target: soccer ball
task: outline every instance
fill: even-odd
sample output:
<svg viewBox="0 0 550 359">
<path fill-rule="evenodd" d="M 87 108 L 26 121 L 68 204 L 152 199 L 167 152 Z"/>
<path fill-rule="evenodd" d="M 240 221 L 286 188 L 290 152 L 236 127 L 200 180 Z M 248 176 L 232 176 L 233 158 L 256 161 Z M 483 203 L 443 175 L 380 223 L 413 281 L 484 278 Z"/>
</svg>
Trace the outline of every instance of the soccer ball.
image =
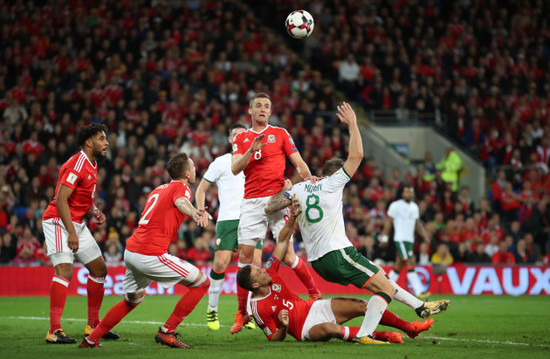
<svg viewBox="0 0 550 359">
<path fill-rule="evenodd" d="M 296 10 L 289 14 L 285 22 L 285 26 L 287 31 L 289 35 L 295 38 L 300 39 L 307 37 L 313 32 L 314 28 L 314 22 L 313 18 L 310 13 L 304 10 Z"/>
</svg>

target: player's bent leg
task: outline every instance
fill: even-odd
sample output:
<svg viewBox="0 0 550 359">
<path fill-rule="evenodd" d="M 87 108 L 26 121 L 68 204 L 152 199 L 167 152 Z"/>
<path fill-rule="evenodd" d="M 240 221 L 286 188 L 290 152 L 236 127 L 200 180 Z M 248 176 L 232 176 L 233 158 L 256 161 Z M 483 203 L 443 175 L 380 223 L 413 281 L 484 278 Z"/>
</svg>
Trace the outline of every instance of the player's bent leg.
<svg viewBox="0 0 550 359">
<path fill-rule="evenodd" d="M 367 308 L 367 303 L 365 300 L 357 298 L 331 298 L 331 308 L 334 314 L 337 323 L 342 324 L 352 319 L 357 317 L 364 316 Z"/>
<path fill-rule="evenodd" d="M 85 328 L 84 335 L 86 336 L 92 333 L 99 323 L 99 312 L 104 296 L 104 288 L 105 278 L 107 274 L 107 267 L 102 257 L 99 256 L 84 265 L 89 271 L 87 282 L 88 316 L 88 323 Z M 103 335 L 103 339 L 116 340 L 120 338 L 119 334 L 109 331 Z"/>
<path fill-rule="evenodd" d="M 86 336 L 79 346 L 81 348 L 94 348 L 101 347 L 99 343 L 100 338 L 105 338 L 106 334 L 111 332 L 110 330 L 116 326 L 120 321 L 140 304 L 144 297 L 146 292 L 143 289 L 135 293 L 127 293 L 125 299 L 121 301 L 111 308 L 97 327 Z"/>
<path fill-rule="evenodd" d="M 308 332 L 309 340 L 314 341 L 327 341 L 334 338 L 342 339 L 342 329 L 343 327 L 337 324 L 331 323 L 324 323 L 318 324 L 313 326 Z"/>
<path fill-rule="evenodd" d="M 155 337 L 155 341 L 160 344 L 169 346 L 175 348 L 189 348 L 190 346 L 182 342 L 179 338 L 179 333 L 176 333 L 175 330 L 187 315 L 192 312 L 192 311 L 207 291 L 210 285 L 210 282 L 206 275 L 199 271 L 197 278 L 195 280 L 191 281 L 184 279 L 178 283 L 184 285 L 189 288 L 188 292 L 181 297 L 176 306 L 173 312 L 164 325 L 160 327 Z"/>
</svg>

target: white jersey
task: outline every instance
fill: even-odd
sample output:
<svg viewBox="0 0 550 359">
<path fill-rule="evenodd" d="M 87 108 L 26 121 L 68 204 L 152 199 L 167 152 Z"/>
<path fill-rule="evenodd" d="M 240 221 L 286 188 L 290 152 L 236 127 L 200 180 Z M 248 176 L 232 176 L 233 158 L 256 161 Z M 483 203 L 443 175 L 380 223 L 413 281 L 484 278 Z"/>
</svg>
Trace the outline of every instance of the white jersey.
<svg viewBox="0 0 550 359">
<path fill-rule="evenodd" d="M 298 218 L 298 220 L 308 259 L 311 261 L 319 259 L 327 253 L 336 250 L 352 246 L 352 244 L 346 236 L 343 214 L 343 206 L 342 199 L 344 186 L 351 180 L 349 176 L 342 168 L 332 175 L 321 180 L 314 184 L 309 181 L 298 183 L 286 192 L 291 196 L 295 194 L 300 203 L 302 212 Z"/>
<path fill-rule="evenodd" d="M 400 199 L 391 203 L 388 210 L 388 215 L 393 219 L 394 231 L 394 241 L 401 241 L 414 242 L 414 234 L 416 221 L 419 217 L 419 206 L 413 201 L 408 203 L 402 199 Z"/>
<path fill-rule="evenodd" d="M 238 220 L 240 215 L 240 207 L 243 199 L 245 178 L 243 171 L 237 175 L 233 175 L 231 168 L 232 155 L 228 153 L 216 158 L 209 166 L 203 177 L 203 179 L 211 183 L 216 183 L 218 187 L 218 194 L 220 204 L 217 221 L 234 220 Z"/>
</svg>

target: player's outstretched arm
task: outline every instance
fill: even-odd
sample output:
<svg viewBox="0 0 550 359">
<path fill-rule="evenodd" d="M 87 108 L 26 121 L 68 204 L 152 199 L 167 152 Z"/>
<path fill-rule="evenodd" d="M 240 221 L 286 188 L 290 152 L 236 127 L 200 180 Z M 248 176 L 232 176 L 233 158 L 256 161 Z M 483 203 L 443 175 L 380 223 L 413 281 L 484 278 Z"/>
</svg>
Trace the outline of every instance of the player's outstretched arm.
<svg viewBox="0 0 550 359">
<path fill-rule="evenodd" d="M 207 207 L 200 209 L 195 208 L 187 198 L 183 197 L 178 197 L 174 203 L 176 207 L 180 210 L 180 212 L 192 218 L 196 222 L 200 224 L 201 222 L 201 218 L 206 211 L 205 211 Z M 204 227 L 208 224 L 207 220 Z"/>
<path fill-rule="evenodd" d="M 268 143 L 260 143 L 266 135 L 262 134 L 254 138 L 252 142 L 251 147 L 243 154 L 236 153 L 232 154 L 232 159 L 231 170 L 234 175 L 238 174 L 245 169 L 249 162 L 254 152 L 261 150 Z M 237 144 L 232 145 L 237 147 Z"/>
<path fill-rule="evenodd" d="M 295 227 L 296 219 L 301 212 L 299 202 L 294 196 L 292 200 L 291 207 L 290 215 L 288 220 L 285 225 L 280 232 L 276 247 L 275 248 L 272 255 L 276 258 L 280 259 L 284 258 L 284 257 L 287 252 L 289 244 L 289 240 L 294 232 Z"/>
<path fill-rule="evenodd" d="M 270 215 L 290 205 L 292 202 L 286 193 L 292 186 L 292 182 L 288 179 L 286 179 L 281 191 L 271 197 L 267 205 L 264 210 L 266 214 Z"/>
<path fill-rule="evenodd" d="M 203 178 L 200 182 L 195 195 L 195 199 L 196 205 L 199 210 L 204 208 L 206 192 L 211 185 L 211 183 L 207 181 Z M 198 222 L 199 226 L 206 227 L 208 223 L 209 216 L 208 212 L 205 211 L 202 215 Z"/>
<path fill-rule="evenodd" d="M 350 136 L 349 145 L 349 152 L 348 157 L 344 165 L 344 169 L 351 178 L 355 173 L 363 158 L 363 149 L 361 136 L 357 122 L 356 115 L 352 107 L 347 102 L 343 102 L 342 105 L 338 106 L 338 111 L 336 115 L 340 121 L 348 126 Z"/>
</svg>

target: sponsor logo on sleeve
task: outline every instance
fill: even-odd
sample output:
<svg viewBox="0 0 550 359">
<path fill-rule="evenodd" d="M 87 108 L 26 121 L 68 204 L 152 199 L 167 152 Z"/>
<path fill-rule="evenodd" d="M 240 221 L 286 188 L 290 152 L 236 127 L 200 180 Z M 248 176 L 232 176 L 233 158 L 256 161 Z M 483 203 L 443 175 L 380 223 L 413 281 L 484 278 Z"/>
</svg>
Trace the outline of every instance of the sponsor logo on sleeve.
<svg viewBox="0 0 550 359">
<path fill-rule="evenodd" d="M 67 178 L 67 182 L 72 184 L 76 183 L 75 182 L 78 178 L 78 177 L 75 173 L 71 172 L 71 174 L 70 172 Z"/>
</svg>

